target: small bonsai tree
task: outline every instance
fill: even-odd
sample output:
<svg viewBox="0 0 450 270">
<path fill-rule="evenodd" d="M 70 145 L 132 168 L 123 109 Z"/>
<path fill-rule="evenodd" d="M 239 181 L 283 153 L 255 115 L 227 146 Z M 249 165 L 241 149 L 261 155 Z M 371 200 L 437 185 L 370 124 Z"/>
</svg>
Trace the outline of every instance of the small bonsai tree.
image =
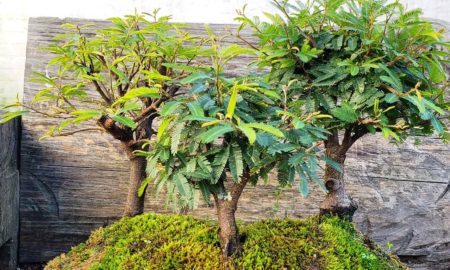
<svg viewBox="0 0 450 270">
<path fill-rule="evenodd" d="M 277 169 L 280 185 L 293 185 L 295 174 L 300 176 L 299 190 L 305 196 L 308 192 L 308 180 L 323 185 L 316 172 L 318 167 L 317 159 L 321 158 L 316 151 L 316 140 L 325 138 L 325 130 L 310 125 L 314 119 L 326 116 L 315 113 L 296 115 L 288 112 L 287 108 L 276 106 L 282 98 L 265 83 L 253 76 L 229 77 L 225 75 L 227 61 L 243 53 L 253 53 L 252 50 L 242 48 L 236 45 L 220 48 L 220 42 L 224 37 L 216 37 L 209 31 L 211 43 L 210 56 L 212 65 L 199 67 L 197 71 L 180 82 L 191 86 L 186 95 L 166 103 L 161 110 L 161 124 L 157 133 L 157 139 L 152 152 L 140 152 L 149 158 L 148 166 L 160 168 L 148 178 L 156 180 L 156 190 L 166 187 L 168 198 L 178 206 L 194 207 L 200 193 L 208 203 L 211 195 L 214 199 L 219 225 L 219 236 L 224 258 L 240 253 L 240 245 L 235 217 L 239 199 L 247 184 L 255 184 L 261 179 L 266 179 L 273 168 Z M 292 118 L 296 119 L 292 125 Z"/>
<path fill-rule="evenodd" d="M 130 161 L 130 183 L 124 215 L 131 216 L 142 213 L 144 205 L 144 196 L 139 197 L 137 191 L 146 175 L 146 161 L 144 157 L 135 156 L 133 152 L 142 148 L 146 142 L 152 138 L 154 121 L 158 114 L 158 108 L 162 102 L 176 95 L 180 88 L 176 81 L 189 74 L 189 65 L 200 51 L 201 40 L 188 34 L 182 30 L 182 24 L 169 24 L 169 17 L 158 17 L 156 11 L 152 14 L 127 16 L 123 18 L 111 18 L 111 26 L 95 31 L 94 35 L 86 29 L 94 25 L 76 25 L 67 23 L 63 25 L 67 32 L 55 37 L 56 42 L 45 49 L 56 55 L 48 63 L 51 74 L 35 72 L 34 82 L 45 84 L 45 87 L 36 94 L 30 103 L 18 102 L 6 107 L 20 107 L 24 109 L 4 113 L 1 117 L 0 124 L 31 111 L 46 117 L 58 119 L 57 125 L 50 127 L 43 138 L 73 135 L 80 132 L 100 131 L 108 133 L 122 144 Z M 172 69 L 181 64 L 183 69 Z"/>
<path fill-rule="evenodd" d="M 329 0 L 292 3 L 287 0 L 273 0 L 273 4 L 278 8 L 279 14 L 266 13 L 268 22 L 248 18 L 243 10 L 239 13 L 240 29 L 249 25 L 259 39 L 259 67 L 271 67 L 271 79 L 280 84 L 280 91 L 286 91 L 289 108 L 294 112 L 298 110 L 317 111 L 332 115 L 333 119 L 323 118 L 318 124 L 330 132 L 324 142 L 327 156 L 343 166 L 348 151 L 355 142 L 365 135 L 381 132 L 385 138 L 391 137 L 400 142 L 408 136 L 429 135 L 436 133 L 444 139 L 449 139 L 447 129 L 439 117 L 449 106 L 445 101 L 447 85 L 447 74 L 443 66 L 449 54 L 441 48 L 450 46 L 442 40 L 442 30 L 434 30 L 431 23 L 420 19 L 420 10 L 407 11 L 398 1 L 389 4 L 382 0 Z M 328 193 L 320 208 L 322 213 L 332 213 L 344 216 L 352 216 L 357 206 L 345 190 L 343 173 L 326 164 L 324 180 Z"/>
</svg>

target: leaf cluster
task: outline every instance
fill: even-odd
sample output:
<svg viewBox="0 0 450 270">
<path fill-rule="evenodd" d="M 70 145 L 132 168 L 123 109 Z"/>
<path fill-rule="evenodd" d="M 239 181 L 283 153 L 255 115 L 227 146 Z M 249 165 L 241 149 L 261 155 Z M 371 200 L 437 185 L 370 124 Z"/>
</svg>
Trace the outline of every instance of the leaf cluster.
<svg viewBox="0 0 450 270">
<path fill-rule="evenodd" d="M 156 181 L 156 191 L 166 188 L 169 200 L 177 206 L 194 207 L 200 193 L 208 202 L 212 193 L 223 199 L 231 197 L 226 187 L 228 182 L 238 184 L 246 177 L 255 185 L 259 179 L 268 180 L 268 176 L 272 169 L 277 168 L 279 182 L 283 185 L 292 185 L 300 175 L 300 190 L 303 195 L 308 194 L 308 180 L 323 185 L 317 175 L 319 154 L 315 151 L 316 141 L 325 138 L 326 131 L 313 125 L 319 114 L 299 115 L 284 112 L 277 104 L 282 99 L 272 87 L 257 76 L 248 75 L 231 77 L 224 74 L 224 64 L 232 58 L 248 52 L 235 45 L 223 47 L 215 41 L 221 39 L 211 36 L 211 63 L 200 72 L 195 72 L 182 81 L 189 90 L 187 94 L 164 104 L 160 112 L 161 123 L 157 133 L 157 139 L 150 153 L 141 152 L 149 158 L 149 168 L 158 168 L 150 172 L 141 190 L 152 180 Z"/>
<path fill-rule="evenodd" d="M 397 1 L 390 3 L 384 0 L 312 0 L 305 3 L 286 0 L 273 0 L 273 5 L 279 10 L 276 14 L 265 13 L 267 20 L 263 21 L 258 18 L 250 18 L 245 15 L 245 10 L 241 11 L 237 20 L 242 23 L 239 30 L 248 25 L 259 39 L 259 67 L 271 67 L 271 79 L 280 84 L 279 92 L 286 92 L 289 108 L 320 112 L 332 115 L 332 119 L 324 118 L 321 125 L 329 131 L 347 130 L 356 135 L 381 131 L 385 137 L 391 136 L 399 141 L 407 135 L 426 135 L 435 132 L 445 139 L 449 134 L 442 120 L 449 108 L 449 103 L 445 98 L 448 90 L 447 73 L 444 66 L 448 63 L 448 53 L 449 43 L 444 41 L 443 30 L 435 30 L 430 22 L 420 18 L 421 10 L 407 10 Z"/>
</svg>

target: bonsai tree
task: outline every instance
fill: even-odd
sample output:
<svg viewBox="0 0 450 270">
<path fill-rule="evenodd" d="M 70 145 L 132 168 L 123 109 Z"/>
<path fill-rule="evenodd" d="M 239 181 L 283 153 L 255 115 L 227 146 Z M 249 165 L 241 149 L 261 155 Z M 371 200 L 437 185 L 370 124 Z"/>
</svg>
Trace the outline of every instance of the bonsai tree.
<svg viewBox="0 0 450 270">
<path fill-rule="evenodd" d="M 176 95 L 180 88 L 178 80 L 189 74 L 189 65 L 200 52 L 201 40 L 186 33 L 180 24 L 169 24 L 169 17 L 158 17 L 156 11 L 152 14 L 127 16 L 123 18 L 110 18 L 111 25 L 92 34 L 93 30 L 87 31 L 93 25 L 84 25 L 64 24 L 65 33 L 55 37 L 56 42 L 45 49 L 56 55 L 47 63 L 52 72 L 46 73 L 35 72 L 34 81 L 46 85 L 34 97 L 30 103 L 18 101 L 7 107 L 20 107 L 24 109 L 4 113 L 1 117 L 0 124 L 29 112 L 58 120 L 57 125 L 50 127 L 42 138 L 73 135 L 80 132 L 106 132 L 114 139 L 120 141 L 130 160 L 130 177 L 129 188 L 124 215 L 133 216 L 143 212 L 144 196 L 138 197 L 137 191 L 146 175 L 146 161 L 144 157 L 134 155 L 133 151 L 150 147 L 146 143 L 154 135 L 153 125 L 158 114 L 158 109 L 162 102 Z M 182 63 L 182 69 L 172 69 Z"/>
<path fill-rule="evenodd" d="M 224 37 L 216 37 L 209 31 L 211 43 L 210 50 L 211 65 L 197 67 L 198 71 L 183 79 L 180 83 L 190 89 L 186 95 L 165 103 L 160 112 L 162 122 L 158 130 L 153 150 L 149 152 L 141 151 L 137 153 L 148 157 L 148 166 L 158 168 L 147 179 L 155 179 L 157 191 L 165 188 L 170 202 L 179 207 L 195 207 L 200 193 L 207 202 L 213 197 L 218 216 L 219 238 L 225 260 L 233 255 L 239 255 L 241 250 L 235 216 L 240 196 L 249 183 L 256 184 L 261 179 L 268 180 L 268 175 L 275 167 L 278 175 L 277 180 L 282 186 L 294 184 L 295 175 L 300 176 L 299 191 L 306 196 L 308 192 L 308 181 L 313 181 L 324 187 L 317 175 L 319 153 L 316 152 L 316 140 L 325 138 L 326 131 L 311 124 L 315 119 L 328 116 L 312 113 L 293 114 L 289 112 L 287 107 L 276 106 L 284 98 L 255 76 L 227 76 L 227 61 L 241 54 L 252 54 L 254 51 L 234 45 L 222 48 L 219 43 Z M 141 187 L 143 191 L 149 180 Z"/>
<path fill-rule="evenodd" d="M 332 115 L 333 119 L 323 118 L 317 124 L 329 131 L 329 135 L 323 140 L 327 157 L 344 166 L 346 154 L 353 144 L 367 134 L 382 133 L 385 139 L 391 137 L 400 143 L 408 136 L 430 135 L 434 133 L 445 139 L 450 138 L 440 117 L 450 105 L 445 102 L 447 82 L 447 74 L 443 66 L 449 54 L 441 48 L 450 46 L 442 40 L 442 30 L 434 30 L 431 23 L 420 19 L 420 10 L 407 11 L 398 1 L 388 4 L 383 0 L 327 0 L 293 4 L 287 0 L 274 0 L 272 4 L 279 9 L 277 14 L 266 13 L 269 22 L 261 22 L 258 18 L 251 19 L 245 15 L 245 10 L 240 11 L 238 19 L 242 24 L 238 30 L 250 25 L 258 39 L 259 59 L 257 64 L 261 67 L 269 67 L 271 80 L 280 84 L 279 91 L 287 91 L 288 106 L 294 113 L 298 110 L 309 112 L 317 111 Z M 347 193 L 344 186 L 344 173 L 327 164 L 325 169 L 324 182 L 329 192 L 320 207 L 322 213 L 331 213 L 351 217 L 358 206 Z"/>
</svg>

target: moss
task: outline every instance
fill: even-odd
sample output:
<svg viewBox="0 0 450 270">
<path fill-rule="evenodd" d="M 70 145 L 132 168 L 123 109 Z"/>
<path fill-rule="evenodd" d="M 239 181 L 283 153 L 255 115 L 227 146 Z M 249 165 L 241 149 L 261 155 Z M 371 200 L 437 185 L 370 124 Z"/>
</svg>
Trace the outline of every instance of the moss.
<svg viewBox="0 0 450 270">
<path fill-rule="evenodd" d="M 384 253 L 377 247 L 365 245 L 363 237 L 356 231 L 351 223 L 335 218 L 325 218 L 321 220 L 317 217 L 301 219 L 266 220 L 240 226 L 245 239 L 242 257 L 234 259 L 233 265 L 222 263 L 215 224 L 209 221 L 199 220 L 189 216 L 145 214 L 134 218 L 125 218 L 108 227 L 94 231 L 87 242 L 74 247 L 68 254 L 64 254 L 49 262 L 45 269 L 91 269 L 95 270 L 118 269 L 280 269 L 407 269 L 399 261 Z"/>
</svg>

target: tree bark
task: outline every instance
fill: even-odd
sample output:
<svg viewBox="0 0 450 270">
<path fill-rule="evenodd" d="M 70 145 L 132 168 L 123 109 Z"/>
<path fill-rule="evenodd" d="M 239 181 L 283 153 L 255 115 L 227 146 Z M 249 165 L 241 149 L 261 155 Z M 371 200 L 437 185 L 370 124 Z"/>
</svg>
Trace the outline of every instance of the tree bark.
<svg viewBox="0 0 450 270">
<path fill-rule="evenodd" d="M 342 171 L 341 173 L 328 164 L 326 164 L 324 178 L 324 184 L 328 191 L 325 200 L 321 203 L 320 210 L 320 215 L 329 214 L 336 215 L 340 217 L 348 218 L 351 220 L 358 207 L 356 203 L 346 192 L 344 181 L 344 165 L 346 156 L 345 154 L 349 147 L 345 145 L 340 145 L 329 141 L 325 143 L 326 153 L 327 157 L 341 165 Z"/>
<path fill-rule="evenodd" d="M 126 204 L 125 209 L 123 215 L 125 216 L 132 217 L 143 213 L 145 196 L 138 196 L 138 191 L 143 181 L 146 177 L 146 166 L 147 162 L 146 157 L 134 156 L 130 158 L 130 170 L 129 185 Z"/>
<path fill-rule="evenodd" d="M 249 180 L 250 176 L 248 168 L 244 173 L 239 183 L 235 183 L 231 186 L 230 191 L 231 198 L 227 199 L 223 199 L 219 198 L 218 194 L 213 194 L 214 199 L 215 201 L 218 218 L 218 223 L 219 227 L 218 231 L 219 239 L 222 250 L 222 257 L 227 261 L 232 256 L 240 256 L 242 251 L 239 236 L 239 232 L 235 218 L 235 213 L 237 209 L 237 205 L 242 192 Z"/>
</svg>

